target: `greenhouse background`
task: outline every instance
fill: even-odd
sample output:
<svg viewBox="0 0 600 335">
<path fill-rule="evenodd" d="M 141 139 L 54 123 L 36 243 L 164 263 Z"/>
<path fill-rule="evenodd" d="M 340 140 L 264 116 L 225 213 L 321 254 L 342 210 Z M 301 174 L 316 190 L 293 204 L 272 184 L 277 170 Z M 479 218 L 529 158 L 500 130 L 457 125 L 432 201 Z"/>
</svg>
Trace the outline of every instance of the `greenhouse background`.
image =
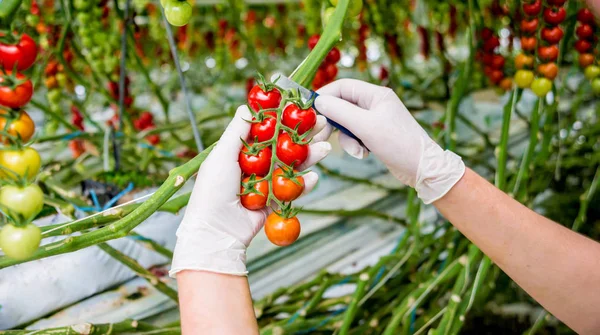
<svg viewBox="0 0 600 335">
<path fill-rule="evenodd" d="M 0 192 L 0 334 L 182 334 L 176 280 L 168 276 L 180 224 L 199 169 L 240 106 L 249 103 L 248 94 L 275 73 L 282 73 L 314 91 L 339 78 L 353 78 L 392 88 L 433 140 L 461 156 L 466 165 L 525 206 L 596 241 L 600 238 L 600 49 L 600 28 L 584 1 L 568 0 L 337 0 L 268 1 L 90 0 L 0 0 Z M 527 294 L 432 206 L 423 204 L 413 189 L 401 184 L 374 154 L 360 161 L 343 152 L 334 133 L 329 141 L 334 148 L 328 156 L 310 169 L 320 176 L 315 190 L 293 201 L 293 210 L 270 198 L 287 216 L 296 214 L 302 226 L 298 241 L 282 248 L 261 230 L 247 250 L 248 278 L 260 334 L 569 334 L 576 333 Z M 21 58 L 17 63 L 7 49 L 16 44 Z"/>
</svg>

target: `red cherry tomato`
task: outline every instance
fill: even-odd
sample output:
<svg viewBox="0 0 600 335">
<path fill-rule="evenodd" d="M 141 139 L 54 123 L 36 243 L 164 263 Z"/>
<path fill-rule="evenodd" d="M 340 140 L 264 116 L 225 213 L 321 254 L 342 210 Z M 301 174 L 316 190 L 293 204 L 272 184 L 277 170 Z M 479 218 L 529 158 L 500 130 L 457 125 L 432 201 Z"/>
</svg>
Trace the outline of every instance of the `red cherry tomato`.
<svg viewBox="0 0 600 335">
<path fill-rule="evenodd" d="M 160 136 L 157 134 L 147 135 L 146 140 L 152 145 L 158 145 L 160 142 Z"/>
<path fill-rule="evenodd" d="M 555 61 L 558 57 L 559 51 L 557 46 L 556 45 L 553 45 L 549 46 L 543 46 L 539 48 L 538 49 L 538 56 L 541 60 L 546 61 Z"/>
<path fill-rule="evenodd" d="M 589 39 L 594 36 L 594 31 L 592 26 L 588 24 L 581 24 L 581 25 L 577 27 L 576 32 L 577 36 L 581 39 Z"/>
<path fill-rule="evenodd" d="M 536 16 L 541 12 L 542 6 L 541 0 L 537 0 L 531 3 L 526 3 L 522 4 L 523 12 L 529 16 Z"/>
<path fill-rule="evenodd" d="M 315 47 L 318 42 L 320 38 L 320 36 L 319 34 L 315 34 L 310 37 L 308 41 L 308 46 L 311 51 L 314 47 Z"/>
<path fill-rule="evenodd" d="M 246 184 L 250 181 L 251 177 L 247 177 L 242 180 L 241 192 L 240 200 L 242 205 L 246 208 L 252 210 L 258 210 L 264 208 L 266 205 L 269 191 L 268 180 L 263 180 L 255 184 L 254 185 L 254 189 L 262 194 L 252 192 L 250 193 L 244 194 L 246 191 L 244 184 Z M 256 179 L 261 179 L 264 177 L 256 177 Z"/>
<path fill-rule="evenodd" d="M 583 9 L 580 9 L 577 15 L 577 20 L 582 23 L 593 24 L 594 22 L 594 17 L 592 13 L 589 9 L 585 8 L 581 8 Z"/>
<path fill-rule="evenodd" d="M 500 82 L 504 77 L 504 75 L 502 71 L 500 70 L 492 70 L 492 71 L 489 76 L 490 81 L 494 84 L 499 84 Z"/>
<path fill-rule="evenodd" d="M 28 34 L 22 34 L 20 40 L 15 44 L 7 44 L 0 42 L 0 67 L 2 67 L 6 70 L 14 70 L 15 63 L 17 71 L 22 71 L 28 69 L 34 62 L 37 56 L 37 47 L 33 39 Z"/>
<path fill-rule="evenodd" d="M 273 195 L 281 201 L 286 202 L 292 201 L 296 199 L 301 195 L 304 190 L 304 178 L 301 176 L 296 176 L 295 178 L 298 184 L 288 177 L 284 171 L 280 167 L 274 171 L 272 183 L 273 183 Z M 294 173 L 298 172 L 294 170 Z"/>
<path fill-rule="evenodd" d="M 338 73 L 338 69 L 336 65 L 334 64 L 327 64 L 327 65 L 325 68 L 325 73 L 328 80 L 334 80 Z"/>
<path fill-rule="evenodd" d="M 315 90 L 324 86 L 326 82 L 327 76 L 326 72 L 322 69 L 318 69 L 316 73 L 312 83 L 313 87 Z"/>
<path fill-rule="evenodd" d="M 497 69 L 499 70 L 503 68 L 505 63 L 505 58 L 501 55 L 493 55 L 493 57 L 491 59 L 490 65 L 493 69 Z"/>
<path fill-rule="evenodd" d="M 493 36 L 486 41 L 485 42 L 483 46 L 483 50 L 486 52 L 491 52 L 497 47 L 500 45 L 499 39 L 495 36 Z"/>
<path fill-rule="evenodd" d="M 20 108 L 27 104 L 30 100 L 32 96 L 33 92 L 33 85 L 29 79 L 25 80 L 26 78 L 23 74 L 17 73 L 16 78 L 18 81 L 24 80 L 24 82 L 14 88 L 14 89 L 9 86 L 2 86 L 5 79 L 0 75 L 0 105 L 11 108 Z M 10 71 L 6 71 L 7 75 L 11 75 Z"/>
<path fill-rule="evenodd" d="M 534 18 L 530 20 L 522 20 L 521 23 L 520 28 L 521 26 L 521 31 L 527 33 L 531 34 L 535 33 L 539 24 L 539 20 L 536 18 Z"/>
<path fill-rule="evenodd" d="M 277 121 L 277 116 L 276 112 L 263 112 L 263 120 L 260 122 L 252 123 L 250 133 L 251 139 L 260 142 L 266 141 L 272 139 L 275 132 Z M 256 120 L 255 118 L 252 120 Z"/>
<path fill-rule="evenodd" d="M 492 37 L 493 36 L 493 32 L 490 28 L 484 27 L 481 32 L 481 36 L 482 40 L 486 41 Z"/>
<path fill-rule="evenodd" d="M 264 91 L 259 85 L 255 85 L 252 89 L 248 95 L 248 102 L 254 111 L 259 111 L 261 107 L 263 109 L 274 108 L 278 108 L 281 100 L 281 93 L 275 88 L 269 91 Z"/>
<path fill-rule="evenodd" d="M 246 146 L 244 147 L 239 155 L 238 161 L 241 169 L 244 174 L 249 175 L 253 174 L 260 175 L 265 175 L 269 172 L 272 154 L 271 148 L 266 147 L 259 151 L 253 155 Z"/>
<path fill-rule="evenodd" d="M 312 107 L 310 107 L 307 109 L 302 109 L 301 107 L 294 104 L 291 104 L 286 107 L 283 112 L 282 121 L 283 125 L 293 129 L 297 129 L 298 134 L 303 134 L 310 130 L 316 123 L 317 117 L 316 113 Z"/>
<path fill-rule="evenodd" d="M 267 238 L 274 244 L 278 246 L 287 246 L 296 241 L 300 234 L 301 229 L 299 220 L 295 216 L 291 218 L 284 218 L 275 213 L 271 213 L 267 218 L 264 227 Z"/>
<path fill-rule="evenodd" d="M 551 28 L 547 27 L 542 29 L 541 34 L 542 39 L 549 43 L 550 44 L 557 44 L 562 38 L 564 34 L 561 28 L 556 26 Z"/>
<path fill-rule="evenodd" d="M 584 40 L 577 40 L 574 45 L 575 49 L 580 53 L 584 53 L 588 52 L 592 48 L 592 44 L 588 41 Z"/>
<path fill-rule="evenodd" d="M 341 58 L 341 54 L 338 48 L 334 47 L 329 52 L 326 57 L 325 62 L 329 64 L 336 64 Z"/>
<path fill-rule="evenodd" d="M 289 134 L 284 132 L 285 133 L 280 134 L 277 141 L 276 152 L 278 158 L 284 163 L 289 166 L 298 166 L 304 162 L 308 156 L 309 149 L 307 144 L 302 144 L 294 143 L 292 139 Z"/>
<path fill-rule="evenodd" d="M 561 7 L 555 8 L 550 8 L 548 7 L 544 9 L 543 17 L 545 22 L 551 25 L 558 25 L 564 21 L 566 17 L 566 11 L 565 9 Z"/>
</svg>

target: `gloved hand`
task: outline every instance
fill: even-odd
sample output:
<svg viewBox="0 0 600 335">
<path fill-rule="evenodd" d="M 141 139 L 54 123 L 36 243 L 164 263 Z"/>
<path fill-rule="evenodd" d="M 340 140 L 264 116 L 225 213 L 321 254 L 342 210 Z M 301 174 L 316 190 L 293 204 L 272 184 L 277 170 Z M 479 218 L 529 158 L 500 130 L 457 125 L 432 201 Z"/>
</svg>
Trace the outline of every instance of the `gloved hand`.
<svg viewBox="0 0 600 335">
<path fill-rule="evenodd" d="M 236 275 L 246 275 L 246 248 L 254 237 L 260 230 L 270 210 L 266 208 L 258 211 L 248 210 L 241 205 L 239 196 L 241 179 L 241 172 L 238 162 L 238 156 L 242 146 L 241 138 L 248 140 L 250 125 L 246 120 L 251 120 L 252 116 L 246 106 L 239 106 L 235 116 L 208 157 L 200 167 L 194 188 L 183 219 L 177 231 L 177 241 L 170 276 L 175 277 L 176 273 L 183 270 L 201 270 Z M 313 165 L 325 157 L 331 150 L 331 145 L 324 141 L 330 136 L 330 129 L 324 127 L 327 123 L 324 117 L 319 116 L 311 135 L 314 134 L 306 162 L 297 169 L 302 170 Z M 305 183 L 304 193 L 310 192 L 318 180 L 318 175 L 312 171 L 303 176 Z"/>
<path fill-rule="evenodd" d="M 459 156 L 450 151 L 444 150 L 431 139 L 409 112 L 392 89 L 350 79 L 340 79 L 318 90 L 319 96 L 315 102 L 315 106 L 320 113 L 344 126 L 361 139 L 366 147 L 370 150 L 387 166 L 391 173 L 403 183 L 415 188 L 419 197 L 424 203 L 429 204 L 444 196 L 464 174 L 465 168 L 464 164 Z M 339 137 L 340 145 L 352 156 L 361 159 L 367 156 L 368 151 L 352 138 L 340 133 Z"/>
</svg>

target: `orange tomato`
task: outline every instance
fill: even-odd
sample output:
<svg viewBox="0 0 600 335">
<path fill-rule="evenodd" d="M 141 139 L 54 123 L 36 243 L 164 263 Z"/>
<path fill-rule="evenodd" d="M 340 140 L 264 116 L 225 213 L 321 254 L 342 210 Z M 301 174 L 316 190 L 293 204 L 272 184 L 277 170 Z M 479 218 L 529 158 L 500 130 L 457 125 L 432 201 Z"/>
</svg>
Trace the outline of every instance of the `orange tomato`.
<svg viewBox="0 0 600 335">
<path fill-rule="evenodd" d="M 529 37 L 524 36 L 522 37 L 521 38 L 521 48 L 526 51 L 531 51 L 535 50 L 537 43 L 537 38 L 533 36 Z"/>
<path fill-rule="evenodd" d="M 296 199 L 301 195 L 304 190 L 304 180 L 302 176 L 295 176 L 296 182 L 288 176 L 286 174 L 281 168 L 277 168 L 274 172 L 272 183 L 273 183 L 273 195 L 281 201 L 287 202 L 292 201 Z M 294 170 L 294 173 L 298 172 Z"/>
<path fill-rule="evenodd" d="M 532 66 L 534 61 L 533 57 L 520 53 L 522 54 L 518 54 L 515 58 L 515 66 L 517 69 L 521 69 L 528 68 Z"/>
<path fill-rule="evenodd" d="M 24 111 L 18 112 L 18 116 L 15 118 L 7 118 L 7 112 L 0 109 L 0 128 L 10 135 L 16 138 L 20 138 L 21 142 L 26 142 L 30 140 L 34 133 L 35 129 L 35 125 L 33 121 L 28 114 Z M 0 140 L 5 143 L 9 143 L 11 141 L 8 137 L 0 135 Z"/>
<path fill-rule="evenodd" d="M 296 216 L 289 218 L 285 218 L 276 213 L 271 213 L 267 218 L 264 227 L 267 238 L 274 244 L 278 246 L 287 246 L 296 241 L 300 234 L 301 226 L 300 228 L 300 223 Z"/>
<path fill-rule="evenodd" d="M 508 77 L 505 78 L 501 80 L 503 81 L 500 82 L 499 87 L 506 91 L 511 90 L 513 85 L 512 79 Z"/>
<path fill-rule="evenodd" d="M 551 62 L 551 63 L 542 64 L 538 66 L 538 72 L 541 74 L 546 78 L 550 79 L 551 80 L 555 79 L 558 74 L 558 67 L 555 63 Z"/>
<path fill-rule="evenodd" d="M 579 62 L 580 66 L 584 68 L 594 63 L 594 55 L 590 53 L 583 53 L 579 55 Z"/>
<path fill-rule="evenodd" d="M 241 204 L 246 208 L 252 210 L 258 210 L 264 208 L 266 205 L 269 192 L 269 188 L 267 180 L 264 180 L 254 184 L 254 189 L 262 194 L 255 193 L 253 192 L 245 194 L 246 190 L 244 186 L 250 181 L 251 177 L 247 177 L 242 180 L 241 192 L 239 193 L 243 195 L 240 196 Z M 264 178 L 262 177 L 256 177 L 256 180 Z"/>
</svg>

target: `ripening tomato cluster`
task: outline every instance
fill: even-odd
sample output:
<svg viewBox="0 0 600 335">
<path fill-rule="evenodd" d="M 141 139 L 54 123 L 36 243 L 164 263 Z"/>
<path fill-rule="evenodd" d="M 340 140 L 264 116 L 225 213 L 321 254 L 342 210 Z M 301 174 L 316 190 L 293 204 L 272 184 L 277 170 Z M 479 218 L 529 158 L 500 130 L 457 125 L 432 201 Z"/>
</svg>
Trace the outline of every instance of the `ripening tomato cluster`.
<svg viewBox="0 0 600 335">
<path fill-rule="evenodd" d="M 71 105 L 71 120 L 74 126 L 81 131 L 84 131 L 85 129 L 83 116 L 79 109 L 75 105 Z M 84 141 L 81 139 L 74 139 L 69 142 L 69 147 L 71 151 L 73 158 L 77 158 L 81 156 L 85 151 Z"/>
<path fill-rule="evenodd" d="M 153 115 L 150 111 L 143 111 L 138 118 L 133 121 L 133 124 L 136 130 L 140 131 L 153 129 L 155 126 Z M 153 145 L 158 145 L 160 142 L 160 136 L 157 134 L 153 134 L 146 136 L 146 140 Z"/>
<path fill-rule="evenodd" d="M 478 54 L 478 58 L 480 58 L 484 66 L 484 73 L 488 78 L 492 84 L 500 87 L 505 90 L 510 90 L 512 87 L 512 82 L 511 78 L 505 76 L 504 71 L 505 61 L 505 57 L 498 52 L 498 47 L 500 43 L 498 36 L 492 29 L 486 27 L 481 30 L 481 36 L 483 44 Z"/>
<path fill-rule="evenodd" d="M 574 47 L 579 54 L 578 60 L 586 78 L 591 81 L 592 89 L 595 94 L 600 94 L 600 62 L 596 63 L 596 58 L 594 54 L 594 49 L 598 42 L 598 27 L 594 21 L 594 17 L 590 10 L 586 8 L 583 8 L 578 11 L 577 17 L 576 40 Z"/>
<path fill-rule="evenodd" d="M 335 47 L 330 50 L 325 59 L 317 71 L 312 83 L 313 89 L 317 90 L 322 87 L 335 80 L 338 73 L 338 69 L 337 64 L 341 58 L 341 54 L 338 48 Z M 320 35 L 316 34 L 309 38 L 308 42 L 308 46 L 310 50 L 314 49 L 320 38 Z"/>
<path fill-rule="evenodd" d="M 281 110 L 282 93 L 275 85 L 263 83 L 252 88 L 248 95 L 248 101 L 253 117 L 251 121 L 250 138 L 248 142 L 244 141 L 244 146 L 239 155 L 238 161 L 243 175 L 240 196 L 241 204 L 246 208 L 252 210 L 261 210 L 267 206 L 271 195 L 280 207 L 280 212 L 271 213 L 265 223 L 265 231 L 270 241 L 279 246 L 286 246 L 294 242 L 298 238 L 300 231 L 300 224 L 289 204 L 299 197 L 304 190 L 304 183 L 303 172 L 299 172 L 296 168 L 306 161 L 309 151 L 307 139 L 310 130 L 316 125 L 317 115 L 313 108 L 296 103 L 289 104 Z"/>
<path fill-rule="evenodd" d="M 30 100 L 33 93 L 33 86 L 30 80 L 19 71 L 24 71 L 31 67 L 37 57 L 37 44 L 27 35 L 12 35 L 0 35 L 0 128 L 2 132 L 0 140 L 4 145 L 0 150 L 0 180 L 3 184 L 0 188 L 0 209 L 8 216 L 9 222 L 0 231 L 0 247 L 6 256 L 17 259 L 25 259 L 35 252 L 41 242 L 41 230 L 31 222 L 43 208 L 43 192 L 37 184 L 32 183 L 39 172 L 41 165 L 40 155 L 36 150 L 23 145 L 33 137 L 35 126 L 32 120 L 23 108 Z"/>
</svg>

